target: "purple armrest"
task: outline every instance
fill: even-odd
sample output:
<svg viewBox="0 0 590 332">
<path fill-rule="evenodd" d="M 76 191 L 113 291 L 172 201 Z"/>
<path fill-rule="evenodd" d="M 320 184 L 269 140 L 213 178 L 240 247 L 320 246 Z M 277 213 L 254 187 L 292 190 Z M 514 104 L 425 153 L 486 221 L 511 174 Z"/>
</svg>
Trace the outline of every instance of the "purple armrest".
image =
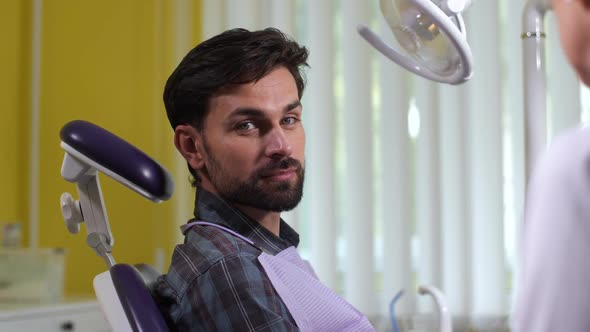
<svg viewBox="0 0 590 332">
<path fill-rule="evenodd" d="M 129 265 L 125 264 L 116 264 L 110 268 L 110 274 L 120 301 L 125 311 L 128 320 L 134 332 L 151 331 L 157 332 L 169 331 L 166 323 L 156 304 L 139 273 L 136 269 Z"/>
</svg>

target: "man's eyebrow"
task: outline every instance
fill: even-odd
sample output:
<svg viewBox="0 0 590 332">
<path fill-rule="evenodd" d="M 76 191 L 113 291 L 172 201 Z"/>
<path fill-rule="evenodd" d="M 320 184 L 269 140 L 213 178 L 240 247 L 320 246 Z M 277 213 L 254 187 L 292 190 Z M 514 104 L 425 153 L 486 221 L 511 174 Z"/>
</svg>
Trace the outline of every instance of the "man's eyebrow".
<svg viewBox="0 0 590 332">
<path fill-rule="evenodd" d="M 264 114 L 262 110 L 256 108 L 244 107 L 238 107 L 231 112 L 229 117 L 243 116 L 250 117 L 262 117 Z"/>
<path fill-rule="evenodd" d="M 243 116 L 250 117 L 263 117 L 264 113 L 261 109 L 249 107 L 238 107 L 230 113 L 229 117 Z M 298 100 L 291 103 L 284 107 L 283 112 L 286 113 L 301 106 L 301 102 Z"/>
<path fill-rule="evenodd" d="M 298 107 L 301 107 L 302 105 L 300 101 L 301 100 L 297 100 L 289 104 L 285 107 L 284 112 L 288 112 Z"/>
</svg>

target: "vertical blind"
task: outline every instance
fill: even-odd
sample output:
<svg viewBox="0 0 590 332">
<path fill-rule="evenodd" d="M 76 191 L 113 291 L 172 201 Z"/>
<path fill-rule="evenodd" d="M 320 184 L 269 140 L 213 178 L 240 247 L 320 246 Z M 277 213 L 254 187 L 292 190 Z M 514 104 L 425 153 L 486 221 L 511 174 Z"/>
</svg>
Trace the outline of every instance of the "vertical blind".
<svg viewBox="0 0 590 332">
<path fill-rule="evenodd" d="M 405 289 L 411 294 L 418 284 L 433 284 L 445 293 L 453 316 L 461 317 L 507 317 L 510 313 L 520 224 L 525 190 L 522 76 L 521 17 L 524 3 L 506 0 L 475 2 L 464 15 L 468 36 L 475 62 L 473 78 L 459 87 L 433 83 L 409 74 L 368 46 L 356 33 L 356 24 L 367 23 L 393 44 L 393 38 L 378 9 L 378 1 L 339 0 L 325 1 L 289 0 L 203 0 L 203 37 L 208 38 L 228 28 L 260 29 L 271 26 L 281 29 L 310 50 L 307 88 L 303 100 L 307 138 L 306 157 L 306 179 L 303 202 L 295 210 L 284 214 L 283 218 L 297 229 L 302 239 L 300 250 L 312 263 L 320 279 L 373 319 L 387 317 L 389 302 L 398 290 Z M 553 16 L 549 13 L 547 33 L 549 137 L 588 118 L 590 106 L 588 91 L 581 86 L 562 55 Z M 396 306 L 396 313 L 407 314 L 434 310 L 427 299 L 409 296 Z"/>
</svg>

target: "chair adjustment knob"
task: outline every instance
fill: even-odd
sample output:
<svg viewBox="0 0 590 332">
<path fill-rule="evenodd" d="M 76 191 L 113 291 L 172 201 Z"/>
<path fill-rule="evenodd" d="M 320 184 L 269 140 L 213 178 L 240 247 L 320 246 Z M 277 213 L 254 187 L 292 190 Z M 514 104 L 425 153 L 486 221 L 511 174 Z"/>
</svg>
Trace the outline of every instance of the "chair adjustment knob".
<svg viewBox="0 0 590 332">
<path fill-rule="evenodd" d="M 74 200 L 71 194 L 67 193 L 63 193 L 60 198 L 60 203 L 62 215 L 64 219 L 67 228 L 70 233 L 75 234 L 79 232 L 80 228 L 79 224 L 83 221 L 82 211 L 81 210 L 79 201 Z"/>
</svg>

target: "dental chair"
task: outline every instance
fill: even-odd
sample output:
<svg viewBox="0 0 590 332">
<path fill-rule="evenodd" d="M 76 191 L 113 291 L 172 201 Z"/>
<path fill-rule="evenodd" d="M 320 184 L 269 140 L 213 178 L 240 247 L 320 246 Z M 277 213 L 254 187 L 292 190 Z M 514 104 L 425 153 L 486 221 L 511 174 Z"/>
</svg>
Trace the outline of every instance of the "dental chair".
<svg viewBox="0 0 590 332">
<path fill-rule="evenodd" d="M 74 234 L 79 232 L 81 223 L 85 223 L 87 232 L 86 242 L 106 263 L 108 270 L 96 276 L 93 282 L 94 289 L 99 303 L 113 331 L 165 331 L 169 330 L 163 317 L 150 293 L 150 283 L 154 282 L 159 273 L 145 263 L 135 266 L 127 264 L 117 264 L 112 255 L 114 240 L 109 224 L 98 177 L 99 172 L 110 177 L 148 199 L 157 203 L 170 198 L 173 192 L 173 182 L 169 173 L 160 165 L 141 151 L 119 137 L 100 127 L 85 121 L 77 120 L 68 123 L 62 127 L 60 134 L 62 147 L 65 151 L 61 172 L 64 179 L 77 185 L 79 199 L 75 200 L 70 193 L 63 193 L 60 200 L 61 209 L 67 229 Z"/>
</svg>

